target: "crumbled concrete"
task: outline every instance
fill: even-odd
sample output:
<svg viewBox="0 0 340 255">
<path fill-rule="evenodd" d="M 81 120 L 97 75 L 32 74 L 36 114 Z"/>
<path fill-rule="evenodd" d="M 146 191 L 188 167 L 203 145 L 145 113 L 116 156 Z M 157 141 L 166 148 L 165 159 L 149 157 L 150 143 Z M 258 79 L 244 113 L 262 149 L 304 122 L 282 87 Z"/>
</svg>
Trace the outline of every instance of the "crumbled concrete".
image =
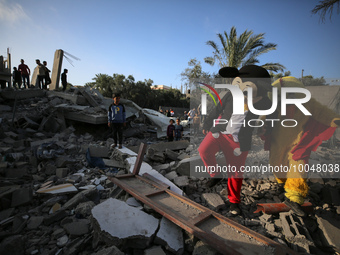
<svg viewBox="0 0 340 255">
<path fill-rule="evenodd" d="M 163 250 L 161 246 L 154 246 L 150 248 L 149 248 L 144 251 L 144 255 L 166 255 L 166 254 Z"/>
<path fill-rule="evenodd" d="M 132 207 L 121 201 L 116 199 L 109 198 L 109 199 L 93 208 L 92 211 L 93 218 L 97 221 L 100 228 L 99 232 L 106 233 L 112 237 L 111 241 L 116 245 L 121 244 L 123 240 L 132 239 L 137 240 L 135 239 L 143 240 L 145 248 L 149 244 L 151 240 L 151 236 L 155 233 L 158 227 L 159 221 L 152 216 L 136 208 Z"/>
<path fill-rule="evenodd" d="M 184 251 L 184 245 L 183 234 L 182 229 L 167 219 L 163 217 L 160 223 L 160 227 L 156 235 L 155 243 L 157 243 L 166 246 L 167 249 L 172 252 L 179 255 L 183 253 Z"/>
<path fill-rule="evenodd" d="M 329 247 L 336 247 L 337 250 L 340 250 L 340 238 L 339 240 L 340 232 L 340 220 L 337 219 L 324 214 L 321 216 L 316 216 L 319 227 L 321 230 L 325 239 L 325 240 Z"/>
<path fill-rule="evenodd" d="M 202 196 L 203 201 L 205 201 L 210 209 L 217 211 L 226 207 L 225 204 L 225 203 L 219 195 L 215 193 L 206 193 L 202 194 Z"/>
<path fill-rule="evenodd" d="M 30 188 L 23 188 L 21 189 L 15 190 L 12 195 L 12 202 L 11 207 L 15 207 L 23 205 L 27 205 L 28 204 L 32 201 L 33 197 L 32 189 Z"/>
<path fill-rule="evenodd" d="M 174 182 L 177 186 L 182 187 L 188 186 L 189 184 L 189 180 L 188 176 L 178 176 L 174 178 Z"/>
</svg>

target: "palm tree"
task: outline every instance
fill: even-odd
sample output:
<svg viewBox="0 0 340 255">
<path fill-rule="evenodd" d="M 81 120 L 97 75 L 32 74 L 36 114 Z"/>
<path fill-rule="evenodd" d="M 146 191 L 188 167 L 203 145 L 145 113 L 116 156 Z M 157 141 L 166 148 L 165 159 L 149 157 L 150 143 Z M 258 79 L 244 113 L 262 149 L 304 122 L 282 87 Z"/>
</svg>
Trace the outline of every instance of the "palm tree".
<svg viewBox="0 0 340 255">
<path fill-rule="evenodd" d="M 258 56 L 259 56 L 272 50 L 276 50 L 276 44 L 270 43 L 264 44 L 264 33 L 258 34 L 253 35 L 253 31 L 249 31 L 247 30 L 238 37 L 237 35 L 236 28 L 233 26 L 230 31 L 229 36 L 226 31 L 222 34 L 218 33 L 217 35 L 223 48 L 219 48 L 217 44 L 213 41 L 208 41 L 206 44 L 211 46 L 214 49 L 212 57 L 207 57 L 203 60 L 208 64 L 213 65 L 218 62 L 220 68 L 227 66 L 239 68 L 246 65 L 256 64 L 259 63 Z M 284 66 L 278 63 L 267 63 L 262 66 L 268 70 L 276 72 L 278 71 L 282 72 L 285 68 Z"/>
<path fill-rule="evenodd" d="M 325 21 L 325 17 L 327 13 L 328 12 L 330 16 L 330 20 L 333 13 L 333 8 L 336 3 L 338 4 L 337 11 L 338 15 L 339 13 L 340 0 L 322 0 L 324 1 L 319 1 L 319 4 L 315 6 L 313 10 L 312 11 L 313 14 L 318 14 L 316 13 L 320 12 L 320 18 L 323 23 Z"/>
</svg>

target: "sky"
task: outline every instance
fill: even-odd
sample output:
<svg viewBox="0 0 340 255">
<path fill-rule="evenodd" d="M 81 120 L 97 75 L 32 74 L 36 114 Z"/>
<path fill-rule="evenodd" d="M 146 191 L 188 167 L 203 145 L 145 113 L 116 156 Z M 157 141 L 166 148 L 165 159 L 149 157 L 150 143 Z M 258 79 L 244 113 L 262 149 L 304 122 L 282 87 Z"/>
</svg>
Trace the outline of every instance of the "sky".
<svg viewBox="0 0 340 255">
<path fill-rule="evenodd" d="M 232 26 L 236 27 L 238 34 L 250 29 L 256 34 L 265 33 L 265 43 L 277 43 L 277 49 L 260 56 L 260 65 L 270 62 L 278 62 L 285 66 L 292 76 L 301 77 L 302 68 L 305 75 L 311 75 L 315 77 L 340 78 L 340 32 L 340 16 L 335 9 L 331 21 L 327 15 L 323 24 L 319 15 L 314 15 L 310 12 L 320 0 L 289 0 L 283 1 L 261 0 L 244 0 L 240 1 L 222 0 L 174 0 L 170 1 L 160 0 L 128 0 L 124 1 L 112 0 L 0 0 L 0 54 L 6 57 L 7 48 L 10 48 L 12 67 L 19 65 L 22 57 L 33 73 L 35 59 L 46 60 L 51 71 L 55 51 L 59 48 L 81 60 L 73 60 L 73 66 L 64 58 L 62 69 L 68 69 L 68 81 L 74 85 L 83 85 L 88 82 L 92 82 L 96 74 L 106 74 L 111 76 L 115 73 L 127 76 L 132 74 L 136 81 L 153 80 L 155 85 L 165 85 L 180 89 L 182 82 L 180 75 L 188 65 L 190 59 L 195 58 L 201 62 L 203 71 L 216 73 L 220 67 L 204 64 L 204 58 L 212 55 L 212 48 L 205 43 L 210 40 L 218 42 L 217 33 L 229 32 Z"/>
</svg>

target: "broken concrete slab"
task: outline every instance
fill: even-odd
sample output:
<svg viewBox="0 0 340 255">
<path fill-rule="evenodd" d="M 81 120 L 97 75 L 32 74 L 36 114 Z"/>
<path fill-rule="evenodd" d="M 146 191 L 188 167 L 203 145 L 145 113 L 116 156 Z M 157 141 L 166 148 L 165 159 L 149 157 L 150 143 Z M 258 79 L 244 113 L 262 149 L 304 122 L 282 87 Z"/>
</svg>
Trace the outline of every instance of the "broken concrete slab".
<svg viewBox="0 0 340 255">
<path fill-rule="evenodd" d="M 174 178 L 174 182 L 177 186 L 182 187 L 188 186 L 189 184 L 189 180 L 188 176 L 178 176 Z"/>
<path fill-rule="evenodd" d="M 31 188 L 22 188 L 14 191 L 12 195 L 12 200 L 11 207 L 15 207 L 28 204 L 32 201 L 33 197 L 33 192 Z"/>
<path fill-rule="evenodd" d="M 159 231 L 157 232 L 155 240 L 155 243 L 165 246 L 167 250 L 171 251 L 173 253 L 178 255 L 183 254 L 184 250 L 184 242 L 182 229 L 169 220 L 164 217 L 161 219 Z"/>
<path fill-rule="evenodd" d="M 178 160 L 179 154 L 180 153 L 177 153 L 167 148 L 166 147 L 164 154 L 165 152 L 166 157 L 174 161 Z"/>
<path fill-rule="evenodd" d="M 86 202 L 90 200 L 92 200 L 92 198 L 98 195 L 98 191 L 94 188 L 95 189 L 91 189 L 85 190 L 77 194 L 63 205 L 62 209 L 72 209 L 76 207 L 81 203 Z"/>
<path fill-rule="evenodd" d="M 149 149 L 153 149 L 154 151 L 161 152 L 165 152 L 166 150 L 167 149 L 171 151 L 176 151 L 186 149 L 189 145 L 189 141 L 185 140 L 179 140 L 181 141 L 166 142 L 162 142 L 154 144 L 149 145 L 148 148 Z"/>
<path fill-rule="evenodd" d="M 317 221 L 319 225 L 319 227 L 325 240 L 324 240 L 326 244 L 330 247 L 331 247 L 335 248 L 339 253 L 340 251 L 340 238 L 339 240 L 340 232 L 340 221 L 335 218 L 324 214 L 320 216 L 316 215 Z"/>
<path fill-rule="evenodd" d="M 24 239 L 22 235 L 14 235 L 4 239 L 0 244 L 0 254 L 4 254 L 19 255 L 25 254 L 24 247 L 25 249 L 25 244 Z"/>
<path fill-rule="evenodd" d="M 37 229 L 42 223 L 44 219 L 44 217 L 42 216 L 33 216 L 28 220 L 27 227 L 27 228 L 31 230 L 33 229 Z"/>
<path fill-rule="evenodd" d="M 149 248 L 144 251 L 144 255 L 166 255 L 166 254 L 163 250 L 161 246 L 154 246 L 150 248 Z"/>
<path fill-rule="evenodd" d="M 171 181 L 174 181 L 175 178 L 178 177 L 177 172 L 176 171 L 172 171 L 168 173 L 164 176 Z"/>
<path fill-rule="evenodd" d="M 77 221 L 65 224 L 63 227 L 68 234 L 72 236 L 81 236 L 86 234 L 89 233 L 89 221 L 87 220 L 80 220 L 78 221 Z"/>
<path fill-rule="evenodd" d="M 209 208 L 216 211 L 219 210 L 223 208 L 225 208 L 225 204 L 223 200 L 218 194 L 214 193 L 204 193 L 203 195 L 202 193 L 202 198 L 207 204 Z"/>
<path fill-rule="evenodd" d="M 104 202 L 96 206 L 92 210 L 92 215 L 99 228 L 94 230 L 106 240 L 110 240 L 110 243 L 114 245 L 119 245 L 125 240 L 138 240 L 138 246 L 146 248 L 150 244 L 151 238 L 155 233 L 159 224 L 159 220 L 137 208 L 129 206 L 124 202 L 113 198 L 109 198 Z"/>
<path fill-rule="evenodd" d="M 105 158 L 109 157 L 109 148 L 105 146 L 100 146 L 90 145 L 89 148 L 89 150 L 91 157 L 96 157 Z"/>
<path fill-rule="evenodd" d="M 124 253 L 119 250 L 116 246 L 112 246 L 107 248 L 106 248 L 99 251 L 92 255 L 124 255 Z"/>
</svg>

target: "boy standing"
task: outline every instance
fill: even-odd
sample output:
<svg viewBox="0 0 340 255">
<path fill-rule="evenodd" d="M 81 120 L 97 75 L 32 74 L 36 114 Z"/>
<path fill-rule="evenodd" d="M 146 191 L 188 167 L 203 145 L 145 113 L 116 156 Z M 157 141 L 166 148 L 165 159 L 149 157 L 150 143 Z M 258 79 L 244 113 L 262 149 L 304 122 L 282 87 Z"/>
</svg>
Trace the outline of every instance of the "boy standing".
<svg viewBox="0 0 340 255">
<path fill-rule="evenodd" d="M 182 140 L 181 139 L 183 135 L 183 127 L 184 126 L 180 125 L 180 119 L 178 119 L 180 118 L 176 119 L 176 123 L 174 131 L 175 142 L 176 141 Z"/>
<path fill-rule="evenodd" d="M 113 133 L 114 145 L 115 148 L 117 145 L 117 140 L 119 143 L 119 149 L 123 148 L 122 147 L 123 133 L 123 128 L 126 124 L 126 118 L 125 109 L 124 105 L 120 103 L 120 93 L 116 93 L 112 95 L 113 101 L 113 102 L 110 106 L 108 112 L 108 126 L 113 129 Z"/>
</svg>

